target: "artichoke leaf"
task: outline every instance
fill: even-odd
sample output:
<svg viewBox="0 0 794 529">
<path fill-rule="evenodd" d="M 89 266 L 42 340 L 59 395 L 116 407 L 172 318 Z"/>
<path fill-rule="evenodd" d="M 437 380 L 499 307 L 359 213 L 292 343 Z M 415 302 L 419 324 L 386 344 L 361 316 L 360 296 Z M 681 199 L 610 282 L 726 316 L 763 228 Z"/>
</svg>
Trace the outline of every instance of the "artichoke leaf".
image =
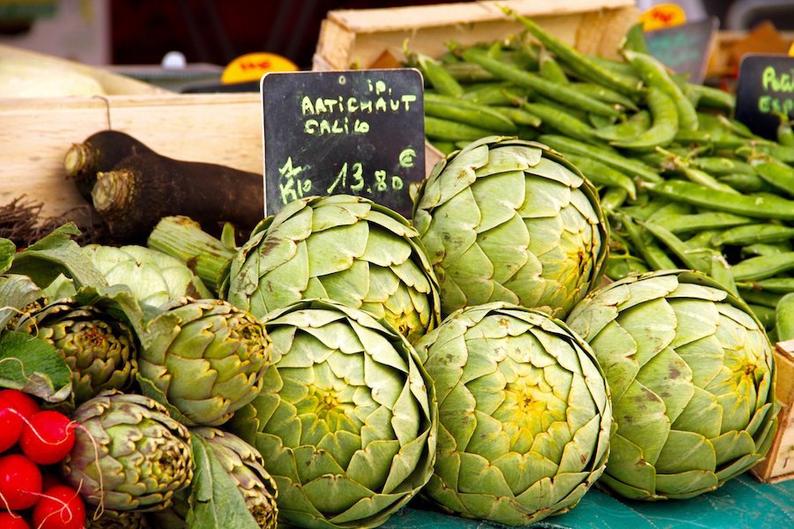
<svg viewBox="0 0 794 529">
<path fill-rule="evenodd" d="M 16 251 L 16 247 L 12 241 L 4 238 L 0 238 L 0 274 L 4 273 L 11 267 Z"/>
<path fill-rule="evenodd" d="M 16 389 L 32 394 L 50 403 L 64 402 L 71 395 L 71 373 L 65 361 L 52 345 L 27 333 L 10 331 L 0 334 L 0 387 Z"/>
</svg>

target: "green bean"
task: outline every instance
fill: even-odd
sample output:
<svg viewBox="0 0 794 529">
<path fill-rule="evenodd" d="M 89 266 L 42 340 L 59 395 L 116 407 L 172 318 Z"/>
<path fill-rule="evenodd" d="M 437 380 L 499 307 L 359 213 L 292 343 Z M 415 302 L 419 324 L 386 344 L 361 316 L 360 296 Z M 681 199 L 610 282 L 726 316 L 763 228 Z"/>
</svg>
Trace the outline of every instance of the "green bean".
<svg viewBox="0 0 794 529">
<path fill-rule="evenodd" d="M 698 233 L 689 239 L 685 241 L 688 247 L 696 249 L 710 248 L 713 237 L 719 233 L 715 230 L 706 230 Z"/>
<path fill-rule="evenodd" d="M 546 48 L 552 52 L 562 61 L 567 64 L 576 75 L 631 96 L 639 93 L 641 86 L 632 80 L 618 74 L 605 68 L 596 62 L 592 61 L 577 50 L 548 33 L 533 21 L 516 13 L 508 8 L 503 8 L 504 12 L 517 20 Z"/>
<path fill-rule="evenodd" d="M 590 181 L 596 185 L 621 188 L 626 190 L 628 197 L 632 199 L 636 199 L 636 188 L 634 183 L 631 178 L 607 165 L 594 159 L 576 155 L 567 155 L 568 160 L 572 162 Z"/>
<path fill-rule="evenodd" d="M 738 174 L 749 174 L 754 175 L 755 171 L 751 165 L 740 160 L 732 159 L 721 157 L 699 157 L 691 160 L 691 164 L 695 167 L 716 176 Z"/>
<path fill-rule="evenodd" d="M 722 90 L 702 85 L 694 84 L 689 83 L 689 87 L 698 94 L 698 106 L 702 106 L 718 108 L 732 112 L 735 106 L 735 97 L 731 94 Z"/>
<path fill-rule="evenodd" d="M 746 140 L 734 135 L 722 133 L 717 134 L 698 130 L 679 130 L 675 137 L 676 143 L 688 144 L 709 145 L 719 149 L 735 149 L 746 145 Z"/>
<path fill-rule="evenodd" d="M 740 289 L 740 295 L 746 302 L 761 306 L 772 308 L 776 307 L 781 297 L 781 294 L 773 293 L 768 291 Z"/>
<path fill-rule="evenodd" d="M 601 198 L 601 206 L 607 211 L 613 211 L 621 207 L 628 197 L 628 193 L 625 189 L 616 187 L 609 187 Z"/>
<path fill-rule="evenodd" d="M 784 243 L 771 244 L 767 243 L 757 243 L 742 247 L 741 252 L 742 257 L 764 255 L 774 255 L 790 251 L 792 246 L 787 242 Z"/>
<path fill-rule="evenodd" d="M 755 221 L 747 217 L 735 215 L 729 213 L 713 212 L 705 212 L 694 214 L 677 216 L 667 219 L 664 225 L 673 233 L 678 234 L 704 230 L 721 229 L 745 225 Z"/>
<path fill-rule="evenodd" d="M 454 145 L 456 149 L 462 149 L 467 147 L 471 142 L 472 141 L 466 140 L 461 140 L 463 141 L 458 141 L 454 142 Z"/>
<path fill-rule="evenodd" d="M 535 94 L 533 94 L 531 98 L 532 102 L 543 104 L 557 112 L 570 116 L 580 121 L 584 122 L 587 118 L 589 114 L 581 110 L 560 103 L 551 99 Z"/>
<path fill-rule="evenodd" d="M 780 144 L 784 146 L 794 147 L 794 131 L 793 131 L 787 114 L 779 113 L 778 117 L 780 121 L 777 131 L 777 139 Z"/>
<path fill-rule="evenodd" d="M 661 200 L 647 200 L 648 195 L 641 195 L 635 205 L 629 206 L 623 209 L 624 213 L 629 215 L 632 219 L 641 220 L 648 220 L 672 202 Z M 640 199 L 646 199 L 644 203 Z"/>
<path fill-rule="evenodd" d="M 424 101 L 424 107 L 426 115 L 458 122 L 501 133 L 515 133 L 517 129 L 515 124 L 509 118 L 487 106 L 482 105 L 447 96 L 430 94 L 425 94 Z"/>
<path fill-rule="evenodd" d="M 550 53 L 544 48 L 540 50 L 539 61 L 539 74 L 544 78 L 552 82 L 562 84 L 569 84 L 569 80 L 560 65 L 556 61 L 551 53 Z"/>
<path fill-rule="evenodd" d="M 794 169 L 786 164 L 773 160 L 760 163 L 754 166 L 759 176 L 766 182 L 775 188 L 789 195 L 794 195 Z"/>
<path fill-rule="evenodd" d="M 446 64 L 442 67 L 456 80 L 462 82 L 472 82 L 493 81 L 498 79 L 494 75 L 478 65 L 467 62 L 460 62 L 458 63 Z"/>
<path fill-rule="evenodd" d="M 752 312 L 766 330 L 772 329 L 775 324 L 775 310 L 771 308 L 752 304 L 748 304 L 748 305 Z"/>
<path fill-rule="evenodd" d="M 543 121 L 539 117 L 523 109 L 511 107 L 493 106 L 490 109 L 501 114 L 513 122 L 518 125 L 524 125 L 532 127 L 539 127 Z"/>
<path fill-rule="evenodd" d="M 642 228 L 635 224 L 633 220 L 626 215 L 619 215 L 618 217 L 626 231 L 633 245 L 647 263 L 655 270 L 674 269 L 678 267 L 675 264 L 659 246 L 652 242 L 647 242 L 643 241 Z"/>
<path fill-rule="evenodd" d="M 456 97 L 460 97 L 464 92 L 463 88 L 458 82 L 441 63 L 423 54 L 416 54 L 416 60 L 423 75 L 440 94 Z"/>
<path fill-rule="evenodd" d="M 769 243 L 774 242 L 787 241 L 794 237 L 794 228 L 777 224 L 754 224 L 752 225 L 738 226 L 723 232 L 718 236 L 714 238 L 713 243 L 717 246 L 731 245 L 734 246 L 741 246 L 759 243 Z"/>
<path fill-rule="evenodd" d="M 748 139 L 760 139 L 760 137 L 756 135 L 744 124 L 736 120 L 732 120 L 724 115 L 721 114 L 717 115 L 717 119 L 726 130 L 740 137 Z"/>
<path fill-rule="evenodd" d="M 794 147 L 791 147 L 769 142 L 755 141 L 751 144 L 756 150 L 769 155 L 781 162 L 788 163 L 794 163 Z"/>
<path fill-rule="evenodd" d="M 638 107 L 630 98 L 618 92 L 597 84 L 580 82 L 569 85 L 578 91 L 593 98 L 606 103 L 614 105 L 618 105 L 623 108 L 636 111 Z"/>
<path fill-rule="evenodd" d="M 596 132 L 597 137 L 607 141 L 616 141 L 622 139 L 634 139 L 649 128 L 651 124 L 650 112 L 643 110 L 632 115 L 629 119 L 622 123 L 597 129 Z"/>
<path fill-rule="evenodd" d="M 714 251 L 711 255 L 711 265 L 710 276 L 727 290 L 737 295 L 738 295 L 738 291 L 736 283 L 733 277 L 729 263 L 727 261 L 721 253 Z"/>
<path fill-rule="evenodd" d="M 438 61 L 445 65 L 448 64 L 458 63 L 461 62 L 461 59 L 451 51 L 447 51 L 439 56 Z"/>
<path fill-rule="evenodd" d="M 748 281 L 736 283 L 740 288 L 765 291 L 774 293 L 783 294 L 794 292 L 794 278 L 788 277 L 782 278 L 772 278 L 755 281 Z"/>
<path fill-rule="evenodd" d="M 685 177 L 690 181 L 708 188 L 713 189 L 732 194 L 739 194 L 739 192 L 727 184 L 721 182 L 705 172 L 691 167 L 681 167 L 680 170 Z"/>
<path fill-rule="evenodd" d="M 674 102 L 661 90 L 654 87 L 649 87 L 647 93 L 647 100 L 653 120 L 652 126 L 647 130 L 632 140 L 625 140 L 611 141 L 613 145 L 626 149 L 637 150 L 648 150 L 671 143 L 678 130 L 678 116 Z"/>
<path fill-rule="evenodd" d="M 456 146 L 453 142 L 435 141 L 431 145 L 443 154 L 448 155 L 456 150 Z"/>
<path fill-rule="evenodd" d="M 539 135 L 538 129 L 531 127 L 523 126 L 519 126 L 519 129 L 517 135 L 519 139 L 528 140 L 536 140 Z"/>
<path fill-rule="evenodd" d="M 649 53 L 643 29 L 643 24 L 641 23 L 636 23 L 630 27 L 625 36 L 621 45 L 622 49 L 630 50 L 645 53 Z"/>
<path fill-rule="evenodd" d="M 694 107 L 684 94 L 680 88 L 670 77 L 664 65 L 652 56 L 644 53 L 624 49 L 623 54 L 649 87 L 656 87 L 665 93 L 673 102 L 677 111 L 679 126 L 682 130 L 696 130 L 698 126 L 698 117 Z"/>
<path fill-rule="evenodd" d="M 600 129 L 613 126 L 616 120 L 614 117 L 609 117 L 601 116 L 593 114 L 588 114 L 587 118 L 590 123 L 595 129 L 596 132 Z"/>
<path fill-rule="evenodd" d="M 658 209 L 649 216 L 648 215 L 647 220 L 656 224 L 659 224 L 668 229 L 667 222 L 672 219 L 687 215 L 690 213 L 692 208 L 688 205 L 675 202 L 669 202 Z"/>
<path fill-rule="evenodd" d="M 597 56 L 590 56 L 589 59 L 594 63 L 607 70 L 624 78 L 632 80 L 634 86 L 642 86 L 642 81 L 636 73 L 633 67 L 628 63 L 624 61 L 618 61 Z"/>
<path fill-rule="evenodd" d="M 788 293 L 781 298 L 776 308 L 775 327 L 777 331 L 777 339 L 780 341 L 786 341 L 794 339 L 794 293 Z"/>
<path fill-rule="evenodd" d="M 545 134 L 540 136 L 539 141 L 563 153 L 578 155 L 594 159 L 630 176 L 635 176 L 647 182 L 662 182 L 662 178 L 649 166 L 640 161 L 626 158 L 609 148 L 592 146 L 564 136 Z"/>
<path fill-rule="evenodd" d="M 616 255 L 610 254 L 607 259 L 605 267 L 605 272 L 606 276 L 613 280 L 618 280 L 632 274 L 640 274 L 650 271 L 643 260 L 630 255 Z"/>
<path fill-rule="evenodd" d="M 707 260 L 693 252 L 692 248 L 688 246 L 671 232 L 662 226 L 651 222 L 646 222 L 644 226 L 655 238 L 669 249 L 673 254 L 679 258 L 686 268 L 700 271 L 707 274 L 710 272 L 711 266 L 710 260 Z"/>
<path fill-rule="evenodd" d="M 573 106 L 587 112 L 609 116 L 616 116 L 620 114 L 618 110 L 597 100 L 584 95 L 569 87 L 551 82 L 537 75 L 516 68 L 487 56 L 487 53 L 474 49 L 465 50 L 463 55 L 466 60 L 478 64 L 495 75 L 505 80 L 528 88 L 556 101 Z"/>
<path fill-rule="evenodd" d="M 500 41 L 495 41 L 488 46 L 486 50 L 489 57 L 496 59 L 502 59 L 502 45 Z"/>
<path fill-rule="evenodd" d="M 765 279 L 789 270 L 794 269 L 794 252 L 786 252 L 780 254 L 754 257 L 744 260 L 734 265 L 733 271 L 736 281 Z"/>
<path fill-rule="evenodd" d="M 794 220 L 794 202 L 776 197 L 767 197 L 733 194 L 712 189 L 686 181 L 671 180 L 663 183 L 647 183 L 643 186 L 653 194 L 704 208 L 757 218 Z"/>
<path fill-rule="evenodd" d="M 444 141 L 475 140 L 487 136 L 494 135 L 491 131 L 452 121 L 436 118 L 429 116 L 425 116 L 424 120 L 425 124 L 425 134 L 429 137 L 438 140 Z"/>
<path fill-rule="evenodd" d="M 767 191 L 772 188 L 756 174 L 735 174 L 733 175 L 727 175 L 719 177 L 718 181 L 731 187 L 741 192 L 748 193 L 753 193 L 763 191 Z"/>
<path fill-rule="evenodd" d="M 522 108 L 539 117 L 543 121 L 544 128 L 549 127 L 564 134 L 569 137 L 585 141 L 592 141 L 596 139 L 593 129 L 583 122 L 568 114 L 561 112 L 550 106 L 538 103 L 523 103 Z"/>
<path fill-rule="evenodd" d="M 530 93 L 522 88 L 508 83 L 490 83 L 487 85 L 466 91 L 460 99 L 483 105 L 509 105 L 513 104 L 513 96 L 518 97 L 525 98 Z"/>
</svg>

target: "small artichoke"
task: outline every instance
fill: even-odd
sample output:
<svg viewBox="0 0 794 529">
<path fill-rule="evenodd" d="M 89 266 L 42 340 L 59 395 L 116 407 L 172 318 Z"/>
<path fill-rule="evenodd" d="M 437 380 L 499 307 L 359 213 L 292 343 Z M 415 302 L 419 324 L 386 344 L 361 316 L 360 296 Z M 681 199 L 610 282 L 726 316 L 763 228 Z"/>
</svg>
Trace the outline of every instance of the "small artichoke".
<svg viewBox="0 0 794 529">
<path fill-rule="evenodd" d="M 72 389 L 76 403 L 90 399 L 102 390 L 111 389 L 123 389 L 129 386 L 137 371 L 137 353 L 139 346 L 135 332 L 136 326 L 112 298 L 80 293 L 76 297 L 63 299 L 48 305 L 19 319 L 16 330 L 30 333 L 52 344 L 64 358 L 72 373 Z"/>
<path fill-rule="evenodd" d="M 487 137 L 472 143 L 438 163 L 420 188 L 414 209 L 414 222 L 440 283 L 442 313 L 448 314 L 462 307 L 497 301 L 504 301 L 532 308 L 540 308 L 556 317 L 563 317 L 597 283 L 603 268 L 608 244 L 606 225 L 595 190 L 576 168 L 555 152 L 540 144 L 511 138 Z"/>
<path fill-rule="evenodd" d="M 459 310 L 448 317 L 439 327 L 417 343 L 417 350 L 436 386 L 440 421 L 437 459 L 434 473 L 425 491 L 441 507 L 464 516 L 490 520 L 509 525 L 525 525 L 573 508 L 589 488 L 603 474 L 609 451 L 609 439 L 612 417 L 608 389 L 590 348 L 561 322 L 538 311 L 498 302 Z"/>
<path fill-rule="evenodd" d="M 411 499 L 430 478 L 435 455 L 437 410 L 432 384 L 407 340 L 396 331 L 362 311 L 329 301 L 306 300 L 272 313 L 266 325 L 274 344 L 274 364 L 268 371 L 262 393 L 249 405 L 237 412 L 229 427 L 265 456 L 265 467 L 277 482 L 279 515 L 283 522 L 309 528 L 367 528 L 379 525 Z"/>
<path fill-rule="evenodd" d="M 64 476 L 73 487 L 79 491 L 90 505 L 102 504 L 105 509 L 119 511 L 155 511 L 164 509 L 171 505 L 174 493 L 189 485 L 192 478 L 192 464 L 190 436 L 187 428 L 169 416 L 165 408 L 146 396 L 107 391 L 79 406 L 73 415 L 73 420 L 82 426 L 75 430 L 75 445 L 63 463 Z"/>
<path fill-rule="evenodd" d="M 235 411 L 251 401 L 259 392 L 263 384 L 263 375 L 268 365 L 271 345 L 263 325 L 248 313 L 220 300 L 184 300 L 159 315 L 147 324 L 143 339 L 144 347 L 139 357 L 140 375 L 155 388 L 153 392 L 147 382 L 143 384 L 144 393 L 160 401 L 164 400 L 179 411 L 183 423 L 190 425 L 220 425 L 230 419 Z"/>
<path fill-rule="evenodd" d="M 149 526 L 143 513 L 135 511 L 130 511 L 124 512 L 105 510 L 98 519 L 92 519 L 88 521 L 87 529 L 148 529 Z"/>
<path fill-rule="evenodd" d="M 315 197 L 292 202 L 276 215 L 263 221 L 231 262 L 227 299 L 232 303 L 252 312 L 257 318 L 302 299 L 319 298 L 331 299 L 372 313 L 376 318 L 384 319 L 412 342 L 439 323 L 440 311 L 436 279 L 424 253 L 418 243 L 418 234 L 406 219 L 391 210 L 360 197 L 338 195 L 325 197 Z"/>
<path fill-rule="evenodd" d="M 589 295 L 569 314 L 568 325 L 590 343 L 611 388 L 616 427 L 611 440 L 611 456 L 601 483 L 619 495 L 632 499 L 651 500 L 692 497 L 712 490 L 756 464 L 766 453 L 776 432 L 777 418 L 773 386 L 774 372 L 772 348 L 760 324 L 741 300 L 704 275 L 692 272 L 663 271 L 625 278 Z"/>
</svg>

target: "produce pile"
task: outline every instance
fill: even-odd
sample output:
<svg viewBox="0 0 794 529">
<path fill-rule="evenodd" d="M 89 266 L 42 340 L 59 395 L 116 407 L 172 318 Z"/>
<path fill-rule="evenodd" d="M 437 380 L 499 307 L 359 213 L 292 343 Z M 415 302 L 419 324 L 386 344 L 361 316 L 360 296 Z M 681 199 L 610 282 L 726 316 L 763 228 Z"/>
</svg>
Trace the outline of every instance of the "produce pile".
<svg viewBox="0 0 794 529">
<path fill-rule="evenodd" d="M 162 157 L 133 138 L 100 132 L 67 153 L 68 174 L 104 217 L 112 233 L 147 246 L 79 246 L 75 226 L 65 225 L 19 251 L 9 239 L 0 239 L 0 386 L 11 388 L 0 393 L 0 452 L 0 492 L 5 528 L 274 528 L 280 523 L 309 528 L 377 527 L 420 494 L 440 509 L 457 515 L 522 526 L 572 509 L 595 483 L 623 498 L 646 500 L 682 499 L 714 490 L 763 459 L 777 430 L 772 346 L 757 313 L 740 296 L 748 291 L 731 266 L 729 230 L 700 237 L 694 251 L 675 234 L 705 218 L 725 219 L 719 200 L 697 205 L 693 189 L 681 198 L 667 187 L 685 185 L 756 202 L 754 219 L 789 200 L 710 189 L 704 182 L 730 185 L 696 167 L 707 151 L 733 163 L 721 141 L 736 137 L 753 154 L 745 165 L 764 183 L 759 155 L 780 157 L 786 148 L 750 137 L 726 116 L 696 112 L 703 102 L 726 99 L 699 87 L 700 105 L 667 94 L 679 82 L 640 52 L 626 50 L 629 63 L 593 62 L 524 21 L 543 49 L 527 44 L 457 50 L 450 64 L 417 58 L 436 90 L 459 87 L 460 93 L 428 94 L 428 135 L 471 130 L 467 94 L 481 91 L 512 106 L 494 110 L 475 103 L 479 127 L 460 145 L 441 161 L 416 192 L 412 221 L 361 197 L 341 195 L 300 199 L 245 231 L 238 243 L 234 228 L 215 229 L 231 212 L 225 200 L 191 220 L 195 189 L 130 217 L 123 213 L 152 191 L 140 182 L 172 190 L 200 168 Z M 449 72 L 468 71 L 487 78 L 487 86 L 464 90 Z M 499 118 L 503 132 L 525 136 L 540 126 L 542 142 L 487 135 Z M 542 57 L 540 73 L 510 64 L 534 50 Z M 562 79 L 576 78 L 590 89 L 565 88 Z M 709 267 L 687 266 L 707 254 Z M 611 147 L 600 135 L 616 133 Z M 559 77 L 549 84 L 549 64 Z"/>
</svg>

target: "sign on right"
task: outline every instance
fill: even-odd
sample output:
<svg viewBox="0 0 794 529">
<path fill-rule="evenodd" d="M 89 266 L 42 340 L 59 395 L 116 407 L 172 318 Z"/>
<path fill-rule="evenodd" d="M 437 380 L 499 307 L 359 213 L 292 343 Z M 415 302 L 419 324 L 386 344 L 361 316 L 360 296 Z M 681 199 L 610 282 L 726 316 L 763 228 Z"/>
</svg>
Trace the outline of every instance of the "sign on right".
<svg viewBox="0 0 794 529">
<path fill-rule="evenodd" d="M 783 55 L 765 55 L 756 54 L 744 56 L 740 66 L 736 97 L 736 118 L 757 134 L 774 140 L 781 115 L 794 115 L 794 58 Z"/>
</svg>

